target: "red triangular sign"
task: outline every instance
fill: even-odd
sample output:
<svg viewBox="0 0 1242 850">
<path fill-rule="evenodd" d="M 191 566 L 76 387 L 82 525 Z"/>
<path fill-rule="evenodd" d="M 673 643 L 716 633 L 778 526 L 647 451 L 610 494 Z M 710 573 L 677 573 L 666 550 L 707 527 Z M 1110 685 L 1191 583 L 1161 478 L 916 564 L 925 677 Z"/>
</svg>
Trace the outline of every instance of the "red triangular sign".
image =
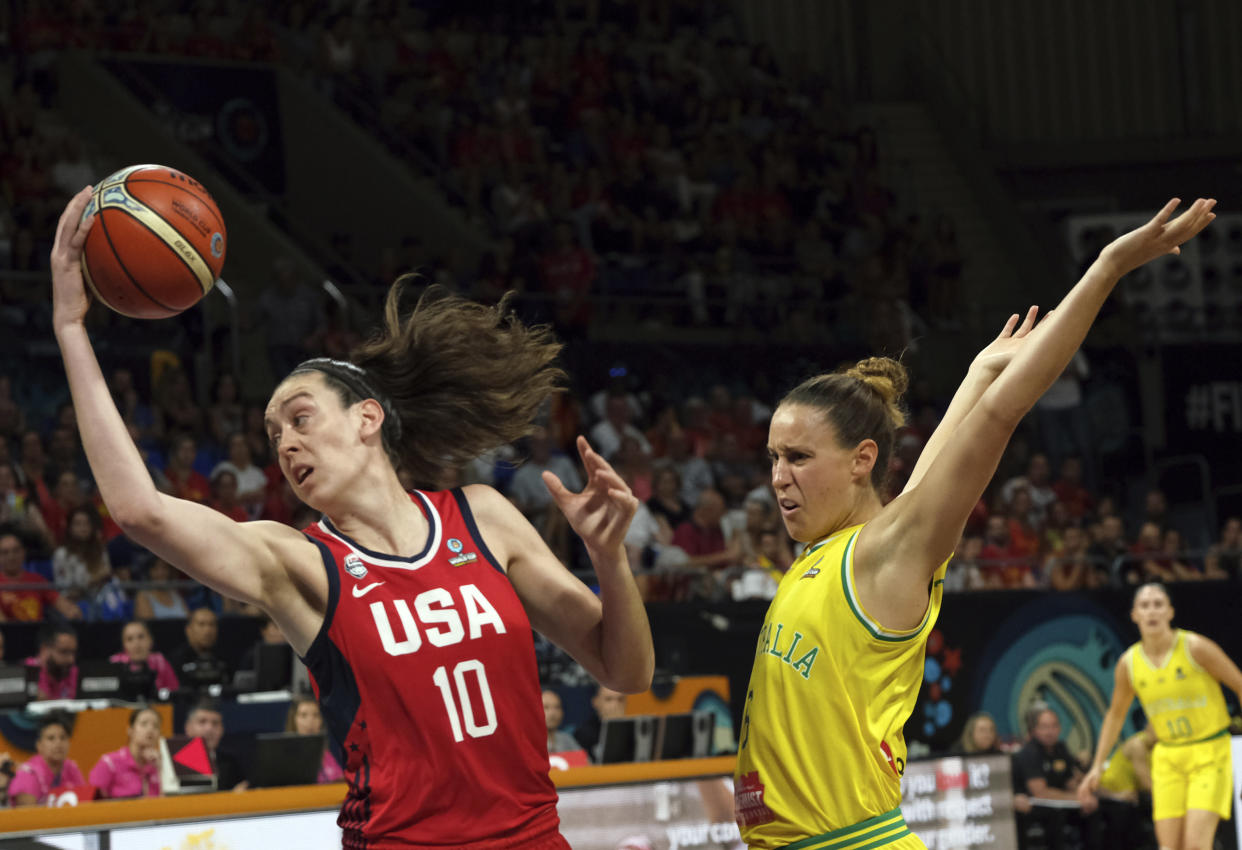
<svg viewBox="0 0 1242 850">
<path fill-rule="evenodd" d="M 184 747 L 172 755 L 173 761 L 202 775 L 210 775 L 212 771 L 210 759 L 203 737 L 194 737 Z"/>
</svg>

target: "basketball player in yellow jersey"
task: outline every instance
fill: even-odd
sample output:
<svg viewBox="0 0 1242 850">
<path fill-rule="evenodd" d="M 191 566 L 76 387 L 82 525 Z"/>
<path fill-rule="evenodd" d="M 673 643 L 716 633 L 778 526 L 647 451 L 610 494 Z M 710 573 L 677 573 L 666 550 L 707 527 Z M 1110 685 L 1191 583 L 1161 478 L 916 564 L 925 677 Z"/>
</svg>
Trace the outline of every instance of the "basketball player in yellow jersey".
<svg viewBox="0 0 1242 850">
<path fill-rule="evenodd" d="M 1092 768 L 1078 788 L 1083 799 L 1098 787 L 1103 761 L 1119 733 L 1134 696 L 1138 697 L 1157 740 L 1151 761 L 1153 820 L 1161 850 L 1198 850 L 1211 847 L 1219 819 L 1229 817 L 1232 791 L 1231 749 L 1228 728 L 1230 722 L 1220 685 L 1225 684 L 1242 698 L 1242 672 L 1215 643 L 1202 635 L 1171 627 L 1174 610 L 1165 587 L 1149 582 L 1136 591 L 1131 616 L 1139 628 L 1141 639 L 1122 655 L 1116 667 L 1114 694 L 1103 722 Z"/>
<path fill-rule="evenodd" d="M 781 581 L 760 635 L 745 704 L 735 780 L 735 812 L 746 844 L 760 848 L 792 847 L 801 850 L 862 850 L 924 847 L 906 825 L 899 807 L 906 752 L 901 729 L 913 709 L 922 677 L 925 641 L 939 610 L 945 564 L 1017 424 L 1069 363 L 1103 303 L 1123 274 L 1172 251 L 1211 222 L 1214 202 L 1200 199 L 1178 218 L 1169 220 L 1179 201 L 1170 201 L 1150 222 L 1110 243 L 1052 314 L 1035 327 L 1034 307 L 1016 333 L 1017 315 L 976 359 L 914 469 L 904 493 L 885 506 L 880 496 L 897 429 L 904 421 L 897 402 L 907 383 L 904 367 L 887 358 L 870 358 L 845 371 L 811 378 L 787 394 L 773 414 L 768 441 L 773 489 L 788 533 L 808 546 Z"/>
</svg>

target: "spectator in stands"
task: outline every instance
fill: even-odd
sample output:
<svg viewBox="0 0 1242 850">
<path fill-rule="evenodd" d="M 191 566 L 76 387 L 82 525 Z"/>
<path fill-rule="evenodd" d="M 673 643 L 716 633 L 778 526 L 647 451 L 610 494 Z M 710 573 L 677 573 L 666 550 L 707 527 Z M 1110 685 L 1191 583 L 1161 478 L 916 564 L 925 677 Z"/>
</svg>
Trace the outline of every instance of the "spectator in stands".
<svg viewBox="0 0 1242 850">
<path fill-rule="evenodd" d="M 324 725 L 322 713 L 317 700 L 310 696 L 295 696 L 292 700 L 286 720 L 285 731 L 303 735 L 324 735 Z M 317 776 L 317 783 L 326 783 L 344 780 L 344 774 L 340 765 L 330 751 L 325 736 L 325 745 L 320 769 Z"/>
<path fill-rule="evenodd" d="M 66 533 L 63 544 L 54 551 L 52 562 L 56 584 L 66 588 L 65 596 L 76 603 L 90 621 L 115 621 L 127 619 L 132 614 L 132 604 L 114 574 L 104 539 L 101 520 L 94 506 L 87 504 L 75 508 L 69 513 Z"/>
<path fill-rule="evenodd" d="M 988 518 L 983 546 L 980 553 L 980 565 L 986 588 L 1009 588 L 1032 587 L 1036 584 L 1030 562 L 1013 546 L 1011 538 L 1011 523 L 1005 516 L 994 514 Z"/>
<path fill-rule="evenodd" d="M 49 611 L 54 611 L 69 619 L 81 619 L 82 611 L 69 600 L 55 591 L 44 577 L 26 569 L 26 549 L 19 535 L 10 529 L 0 529 L 0 584 L 22 584 L 40 586 L 32 589 L 0 589 L 0 621 L 41 622 Z"/>
<path fill-rule="evenodd" d="M 552 472 L 570 489 L 576 492 L 583 486 L 577 467 L 570 458 L 562 453 L 552 451 L 553 445 L 548 428 L 536 425 L 529 436 L 529 457 L 514 473 L 508 489 L 509 498 L 540 533 L 562 562 L 568 563 L 568 527 L 560 511 L 554 509 L 551 494 L 543 482 L 542 473 L 546 470 Z"/>
<path fill-rule="evenodd" d="M 43 715 L 39 722 L 38 734 L 36 740 L 36 755 L 19 767 L 9 786 L 9 795 L 14 807 L 46 805 L 51 790 L 62 787 L 71 788 L 85 785 L 86 781 L 75 762 L 68 757 L 72 723 L 71 716 L 64 712 L 54 711 Z"/>
<path fill-rule="evenodd" d="M 1098 588 L 1109 585 L 1110 577 L 1107 565 L 1098 562 L 1088 554 L 1088 539 L 1084 530 L 1071 524 L 1063 531 L 1061 550 L 1049 556 L 1045 563 L 1044 571 L 1050 587 L 1054 590 L 1062 591 Z"/>
<path fill-rule="evenodd" d="M 1043 529 L 1042 512 L 1035 508 L 1029 488 L 1023 486 L 1015 489 L 1010 500 L 1007 519 L 1011 552 L 1014 557 L 1023 559 L 1026 564 L 1034 564 L 1040 554 L 1042 546 Z"/>
<path fill-rule="evenodd" d="M 1066 846 L 1064 834 L 1068 825 L 1071 830 L 1082 829 L 1082 819 L 1067 814 L 1078 810 L 1060 806 L 1077 802 L 1076 789 L 1085 772 L 1060 738 L 1061 726 L 1058 715 L 1045 703 L 1036 703 L 1025 713 L 1029 739 L 1012 758 L 1016 786 L 1027 793 L 1035 804 L 1030 813 L 1018 815 L 1019 833 L 1023 834 L 1033 820 L 1044 825 L 1050 848 L 1057 850 Z M 1093 799 L 1081 808 L 1081 815 L 1091 815 L 1099 804 Z M 1038 806 L 1038 800 L 1058 801 L 1058 807 Z"/>
<path fill-rule="evenodd" d="M 69 625 L 62 623 L 46 623 L 39 630 L 39 654 L 25 660 L 26 666 L 38 668 L 37 698 L 41 700 L 72 699 L 76 697 L 79 674 L 76 659 L 78 644 L 77 634 Z"/>
<path fill-rule="evenodd" d="M 182 687 L 199 690 L 212 685 L 220 685 L 231 681 L 231 672 L 228 663 L 217 655 L 215 649 L 218 636 L 218 620 L 214 611 L 206 607 L 199 607 L 192 611 L 185 627 L 186 643 L 171 652 L 168 658 Z"/>
<path fill-rule="evenodd" d="M 1169 527 L 1164 530 L 1161 539 L 1161 564 L 1171 571 L 1177 581 L 1192 581 L 1204 578 L 1204 574 L 1186 555 L 1185 547 L 1181 533 L 1175 528 Z"/>
<path fill-rule="evenodd" d="M 972 715 L 967 720 L 955 751 L 968 755 L 991 754 L 997 754 L 1002 753 L 997 728 L 994 720 L 989 713 L 980 711 Z"/>
<path fill-rule="evenodd" d="M 1056 501 L 1057 495 L 1050 483 L 1050 471 L 1047 456 L 1041 453 L 1034 453 L 1029 459 L 1025 475 L 1009 479 L 1002 489 L 1002 495 L 1007 504 L 1011 505 L 1020 490 L 1025 489 L 1030 499 L 1029 511 L 1033 525 L 1042 525 L 1049 505 Z"/>
<path fill-rule="evenodd" d="M 731 544 L 726 543 L 721 521 L 725 513 L 725 501 L 717 490 L 709 488 L 702 491 L 689 519 L 674 529 L 673 543 L 689 555 L 687 565 L 717 572 L 738 563 L 741 555 L 740 546 L 736 540 Z"/>
<path fill-rule="evenodd" d="M 220 747 L 225 731 L 222 713 L 218 702 L 209 698 L 201 698 L 189 711 L 184 724 L 184 735 L 202 738 L 217 769 L 217 789 L 223 790 L 245 791 L 250 785 L 244 778 L 238 760 L 231 752 Z"/>
<path fill-rule="evenodd" d="M 287 644 L 287 640 L 279 627 L 269 615 L 261 615 L 262 622 L 260 627 L 259 638 L 257 642 L 246 648 L 242 655 L 238 665 L 238 670 L 248 670 L 252 671 L 257 669 L 257 660 L 261 646 L 279 646 Z"/>
<path fill-rule="evenodd" d="M 153 639 L 148 626 L 142 620 L 136 619 L 125 624 L 122 631 L 122 651 L 114 654 L 109 658 L 110 662 L 125 664 L 131 672 L 150 671 L 152 691 L 164 690 L 175 691 L 180 687 L 176 673 L 168 660 L 160 652 L 153 650 Z"/>
<path fill-rule="evenodd" d="M 187 617 L 188 611 L 185 600 L 178 590 L 167 586 L 167 583 L 174 580 L 175 572 L 167 562 L 156 557 L 151 563 L 147 573 L 147 581 L 154 586 L 138 592 L 134 607 L 135 616 L 141 620 L 162 619 L 179 619 Z"/>
<path fill-rule="evenodd" d="M 213 389 L 212 402 L 207 412 L 210 435 L 217 446 L 227 446 L 230 435 L 242 431 L 244 410 L 240 400 L 237 379 L 230 373 L 222 373 L 217 378 Z"/>
<path fill-rule="evenodd" d="M 174 435 L 170 445 L 170 454 L 174 453 L 177 447 L 175 435 L 179 433 L 190 436 L 201 434 L 203 429 L 203 416 L 201 408 L 194 402 L 194 395 L 185 370 L 175 363 L 165 365 L 155 382 L 153 397 L 159 422 L 158 428 L 160 433 Z M 272 324 L 273 330 L 278 325 Z"/>
<path fill-rule="evenodd" d="M 589 438 L 593 447 L 606 459 L 611 459 L 620 449 L 623 438 L 627 436 L 633 437 L 645 453 L 650 453 L 651 447 L 644 434 L 632 424 L 632 410 L 625 396 L 621 394 L 610 395 L 605 406 L 605 417 L 591 429 Z"/>
<path fill-rule="evenodd" d="M 944 580 L 945 592 L 957 592 L 981 589 L 999 584 L 989 585 L 980 563 L 981 555 L 984 547 L 983 538 L 975 535 L 970 535 L 963 538 L 948 566 Z"/>
<path fill-rule="evenodd" d="M 151 797 L 160 796 L 160 744 L 162 720 L 159 713 L 152 707 L 142 707 L 132 711 L 129 719 L 126 745 L 115 751 L 104 754 L 90 771 L 89 780 L 104 798 L 113 799 Z"/>
<path fill-rule="evenodd" d="M 9 463 L 1 463 L 0 468 L 0 527 L 11 525 L 26 535 L 42 539 L 49 545 L 54 544 L 54 540 L 35 499 L 19 487 L 14 469 Z"/>
<path fill-rule="evenodd" d="M 1060 467 L 1060 475 L 1057 481 L 1053 483 L 1052 488 L 1058 502 L 1064 505 L 1070 518 L 1077 521 L 1083 521 L 1091 512 L 1094 506 L 1094 501 L 1090 493 L 1082 484 L 1082 459 L 1076 455 L 1070 455 L 1063 460 Z"/>
<path fill-rule="evenodd" d="M 237 499 L 246 510 L 249 519 L 258 519 L 266 497 L 268 481 L 262 469 L 253 462 L 249 441 L 244 433 L 239 430 L 229 435 L 226 442 L 229 457 L 216 465 L 211 474 L 213 481 L 221 471 L 231 471 L 236 477 Z"/>
<path fill-rule="evenodd" d="M 1161 528 L 1157 523 L 1148 521 L 1141 526 L 1137 540 L 1131 548 L 1131 558 L 1136 561 L 1143 577 L 1143 581 L 1172 582 L 1180 579 L 1171 559 L 1163 557 L 1163 536 Z"/>
<path fill-rule="evenodd" d="M 197 453 L 197 447 L 194 439 L 189 433 L 180 433 L 171 439 L 168 463 L 163 472 L 172 488 L 172 496 L 205 504 L 209 501 L 211 494 L 211 486 L 207 479 L 192 467 Z"/>
<path fill-rule="evenodd" d="M 210 506 L 216 510 L 237 522 L 249 522 L 250 516 L 238 498 L 238 478 L 230 469 L 217 467 L 210 480 L 211 494 Z"/>
<path fill-rule="evenodd" d="M 1114 515 L 1103 517 L 1099 523 L 1098 538 L 1089 547 L 1088 554 L 1095 563 L 1103 565 L 1123 584 L 1129 585 L 1140 584 L 1143 580 L 1141 566 L 1139 562 L 1129 558 L 1129 547 L 1126 542 L 1124 526 L 1120 517 Z"/>
<path fill-rule="evenodd" d="M 645 504 L 653 516 L 662 518 L 671 529 L 675 529 L 690 518 L 691 510 L 683 498 L 681 478 L 675 466 L 663 462 L 655 469 L 652 485 L 652 496 Z"/>
<path fill-rule="evenodd" d="M 564 719 L 562 700 L 557 692 L 546 687 L 542 692 L 542 700 L 547 731 L 547 745 L 549 754 L 583 749 L 578 741 L 569 733 L 560 728 Z"/>
<path fill-rule="evenodd" d="M 586 721 L 574 731 L 573 736 L 580 748 L 587 752 L 592 761 L 599 762 L 602 754 L 600 750 L 602 725 L 605 720 L 623 717 L 626 712 L 626 694 L 599 685 L 591 701 L 591 711 Z"/>
<path fill-rule="evenodd" d="M 1164 492 L 1160 488 L 1152 487 L 1145 494 L 1143 514 L 1143 523 L 1153 523 L 1161 533 L 1168 525 L 1168 501 Z"/>
<path fill-rule="evenodd" d="M 1090 367 L 1086 357 L 1080 349 L 1074 356 L 1063 372 L 1034 406 L 1043 445 L 1047 447 L 1053 463 L 1059 466 L 1067 456 L 1075 455 L 1083 459 L 1088 482 L 1094 481 L 1094 462 L 1090 423 L 1085 406 L 1083 385 L 1089 375 Z"/>
<path fill-rule="evenodd" d="M 1236 580 L 1242 573 L 1242 517 L 1228 517 L 1222 526 L 1219 540 L 1209 548 L 1205 558 L 1204 572 L 1205 578 L 1217 580 L 1228 579 Z"/>
</svg>

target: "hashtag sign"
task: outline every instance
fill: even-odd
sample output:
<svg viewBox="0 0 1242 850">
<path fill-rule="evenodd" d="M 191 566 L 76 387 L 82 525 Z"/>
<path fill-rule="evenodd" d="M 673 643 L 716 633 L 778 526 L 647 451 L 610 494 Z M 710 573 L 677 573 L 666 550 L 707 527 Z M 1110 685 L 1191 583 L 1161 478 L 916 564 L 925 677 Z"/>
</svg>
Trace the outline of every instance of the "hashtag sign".
<svg viewBox="0 0 1242 850">
<path fill-rule="evenodd" d="M 1206 385 L 1192 385 L 1187 392 L 1186 397 L 1185 414 L 1188 427 L 1193 430 L 1205 429 L 1209 426 L 1212 416 L 1210 387 Z"/>
</svg>

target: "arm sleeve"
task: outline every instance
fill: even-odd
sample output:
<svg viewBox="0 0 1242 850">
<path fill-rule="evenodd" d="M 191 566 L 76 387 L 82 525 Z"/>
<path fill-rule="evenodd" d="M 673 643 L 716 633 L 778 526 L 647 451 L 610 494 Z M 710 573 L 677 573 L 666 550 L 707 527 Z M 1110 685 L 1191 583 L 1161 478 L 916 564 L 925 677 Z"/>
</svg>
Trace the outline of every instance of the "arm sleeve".
<svg viewBox="0 0 1242 850">
<path fill-rule="evenodd" d="M 91 770 L 89 776 L 89 783 L 96 788 L 105 796 L 111 796 L 110 791 L 114 774 L 110 754 L 104 754 Z"/>
</svg>

